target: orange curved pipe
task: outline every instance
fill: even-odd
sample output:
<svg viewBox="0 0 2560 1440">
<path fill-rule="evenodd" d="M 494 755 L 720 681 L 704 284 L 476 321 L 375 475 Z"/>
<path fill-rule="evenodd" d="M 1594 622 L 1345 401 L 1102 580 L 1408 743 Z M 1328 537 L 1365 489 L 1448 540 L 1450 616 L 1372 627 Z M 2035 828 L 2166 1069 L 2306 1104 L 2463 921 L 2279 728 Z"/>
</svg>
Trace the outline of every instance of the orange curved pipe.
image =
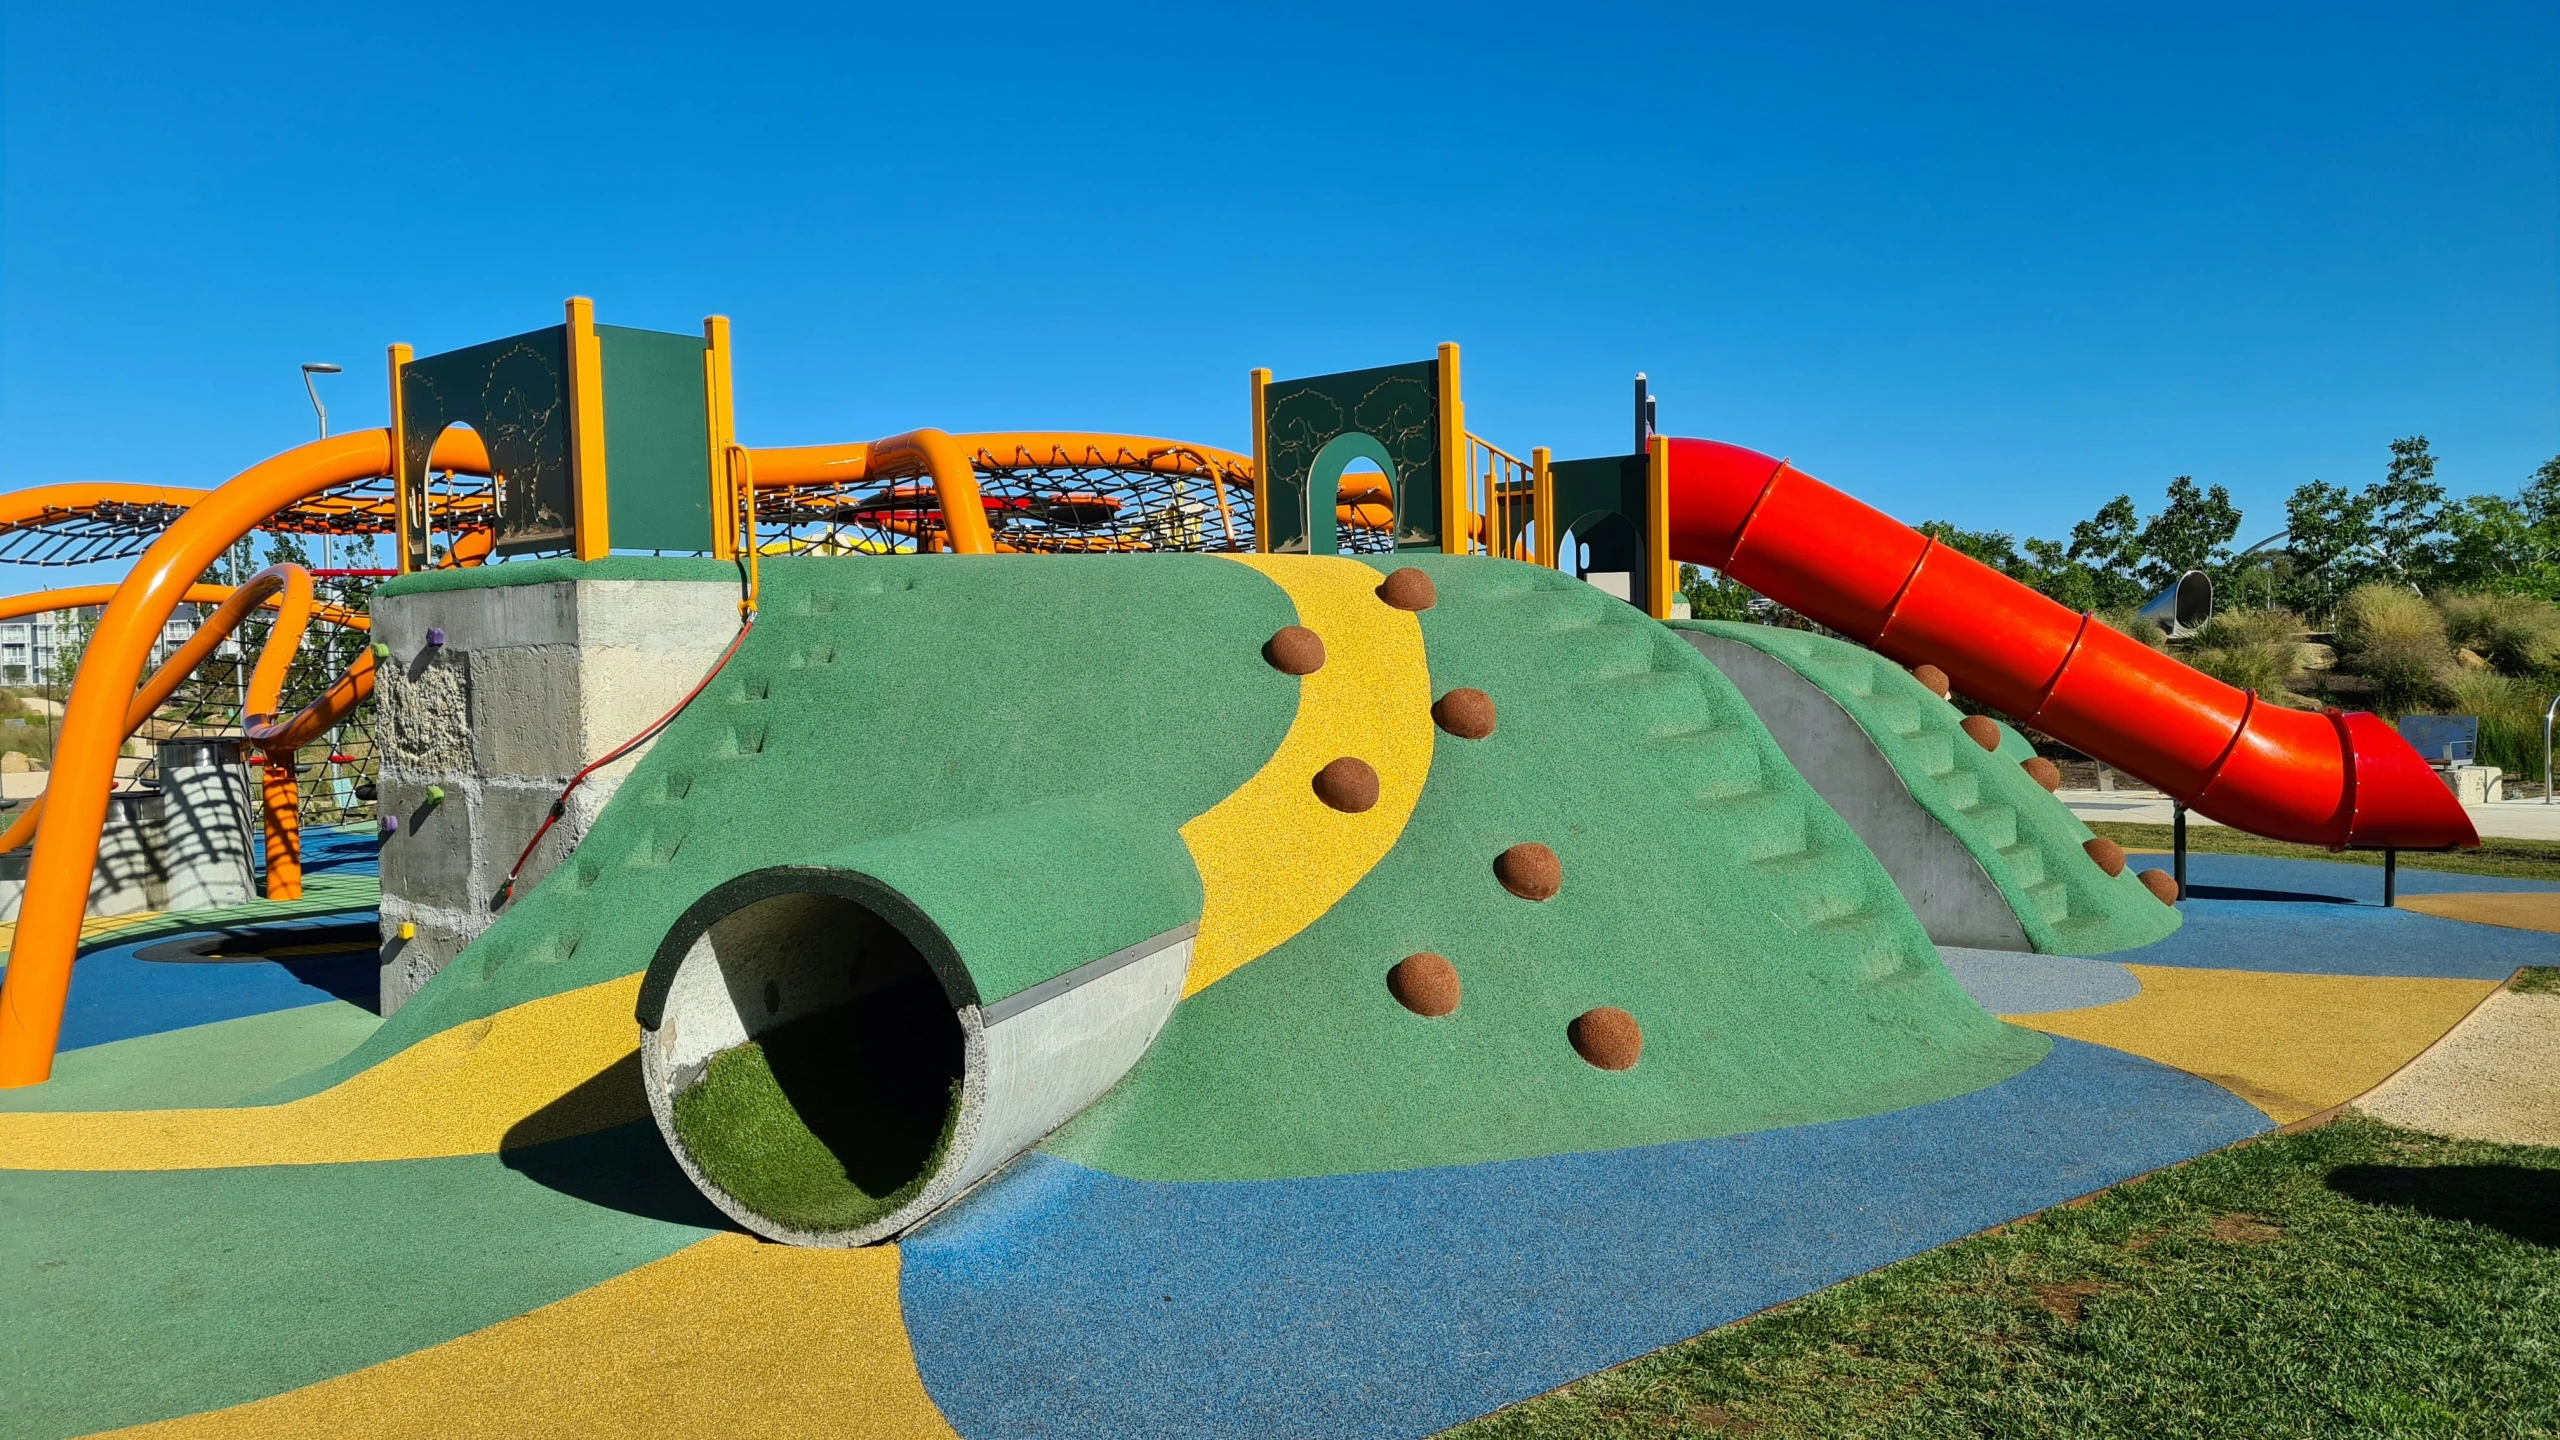
<svg viewBox="0 0 2560 1440">
<path fill-rule="evenodd" d="M 1679 559 L 1706 565 L 1903 664 L 1934 663 L 1967 695 L 2155 785 L 2217 821 L 2272 838 L 2337 848 L 2446 848 L 2479 843 L 2466 813 L 2410 746 L 2372 715 L 2302 712 L 2270 706 L 2078 613 L 1769 456 L 1712 441 L 1669 439 L 1669 549 Z"/>
<path fill-rule="evenodd" d="M 119 585 L 101 584 L 28 592 L 17 596 L 0 597 L 0 621 L 14 620 L 38 613 L 103 605 L 112 599 Z M 310 618 L 344 628 L 370 629 L 370 620 L 366 614 L 327 603 L 314 602 Z M 236 594 L 234 587 L 206 584 L 190 585 L 181 603 L 222 605 Z M 273 607 L 272 599 L 259 602 Z M 0 844 L 0 851 L 12 847 Z"/>
<path fill-rule="evenodd" d="M 310 601 L 311 577 L 297 565 L 278 565 L 264 571 L 239 588 L 196 586 L 192 591 L 223 590 L 223 603 L 136 693 L 127 711 L 119 746 L 141 728 L 195 668 L 209 658 L 251 610 L 276 603 L 280 592 L 300 591 L 299 607 L 306 617 L 317 611 Z M 270 633 L 253 674 L 247 697 L 250 706 L 273 709 L 303 627 L 292 622 L 295 603 L 289 598 L 279 608 L 286 612 Z M 0 835 L 0 852 L 13 850 L 38 833 L 46 798 L 39 794 Z M 289 643 L 277 642 L 290 629 Z"/>
<path fill-rule="evenodd" d="M 311 442 L 253 466 L 194 504 L 137 561 L 93 633 L 70 692 L 48 789 L 52 819 L 36 838 L 5 982 L 0 984 L 0 1089 L 40 1083 L 49 1077 L 121 740 L 119 727 L 153 643 L 176 605 L 216 559 L 275 512 L 336 485 L 381 477 L 391 470 L 393 438 L 387 430 L 365 430 Z M 456 428 L 439 437 L 430 463 L 440 468 L 486 474 L 487 455 L 477 434 Z"/>
<path fill-rule="evenodd" d="M 970 454 L 952 435 L 928 427 L 871 443 L 866 454 L 872 479 L 893 479 L 923 476 L 932 479 L 944 522 L 946 545 L 952 553 L 976 555 L 995 554 L 995 541 L 983 507 Z"/>
</svg>

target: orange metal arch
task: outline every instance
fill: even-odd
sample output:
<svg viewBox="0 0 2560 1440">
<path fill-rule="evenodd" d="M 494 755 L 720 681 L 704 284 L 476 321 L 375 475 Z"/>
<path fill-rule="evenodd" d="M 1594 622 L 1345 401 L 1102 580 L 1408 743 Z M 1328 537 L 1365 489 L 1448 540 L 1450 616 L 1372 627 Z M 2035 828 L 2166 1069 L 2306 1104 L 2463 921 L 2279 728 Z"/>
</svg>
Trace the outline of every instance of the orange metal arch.
<svg viewBox="0 0 2560 1440">
<path fill-rule="evenodd" d="M 312 442 L 261 462 L 197 501 L 149 547 L 108 604 L 71 689 L 48 790 L 52 819 L 37 836 L 5 983 L 0 985 L 0 1089 L 40 1083 L 49 1076 L 121 739 L 120 727 L 149 652 L 174 608 L 216 558 L 275 513 L 331 487 L 390 474 L 394 440 L 388 430 L 367 430 Z M 438 441 L 431 465 L 485 475 L 488 458 L 477 434 L 451 430 Z"/>
<path fill-rule="evenodd" d="M 112 599 L 120 584 L 101 584 L 36 591 L 0 599 L 0 623 L 35 614 L 104 605 Z M 370 619 L 366 614 L 330 604 L 314 601 L 310 618 L 345 628 L 370 629 Z M 180 603 L 222 605 L 237 593 L 234 587 L 198 583 L 188 588 Z M 276 602 L 271 598 L 258 602 L 272 609 Z M 0 843 L 0 850 L 11 848 Z"/>
</svg>

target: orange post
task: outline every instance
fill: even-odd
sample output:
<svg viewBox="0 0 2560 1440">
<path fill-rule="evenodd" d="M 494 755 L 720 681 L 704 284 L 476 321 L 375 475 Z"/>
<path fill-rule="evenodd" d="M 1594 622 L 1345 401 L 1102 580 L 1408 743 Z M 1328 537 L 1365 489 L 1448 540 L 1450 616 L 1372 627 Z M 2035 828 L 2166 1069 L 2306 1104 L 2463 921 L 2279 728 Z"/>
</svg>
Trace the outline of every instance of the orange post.
<svg viewBox="0 0 2560 1440">
<path fill-rule="evenodd" d="M 922 429 L 871 443 L 868 450 L 868 467 L 873 478 L 929 476 L 935 486 L 949 551 L 957 554 L 994 554 L 996 549 L 967 449 L 947 433 L 937 429 Z"/>
<path fill-rule="evenodd" d="M 299 795 L 292 750 L 269 750 L 263 772 L 262 796 L 264 809 L 267 879 L 265 898 L 273 902 L 302 898 L 302 873 L 299 858 Z"/>
<path fill-rule="evenodd" d="M 0 1089 L 42 1083 L 50 1072 L 122 736 L 122 721 L 152 647 L 177 603 L 226 549 L 277 512 L 337 485 L 382 477 L 390 471 L 394 439 L 387 430 L 369 430 L 313 441 L 254 466 L 194 504 L 137 561 L 92 634 L 69 695 L 48 789 L 50 818 L 35 842 L 5 982 L 0 985 Z M 488 460 L 478 436 L 458 429 L 437 440 L 437 464 L 485 475 Z"/>
</svg>

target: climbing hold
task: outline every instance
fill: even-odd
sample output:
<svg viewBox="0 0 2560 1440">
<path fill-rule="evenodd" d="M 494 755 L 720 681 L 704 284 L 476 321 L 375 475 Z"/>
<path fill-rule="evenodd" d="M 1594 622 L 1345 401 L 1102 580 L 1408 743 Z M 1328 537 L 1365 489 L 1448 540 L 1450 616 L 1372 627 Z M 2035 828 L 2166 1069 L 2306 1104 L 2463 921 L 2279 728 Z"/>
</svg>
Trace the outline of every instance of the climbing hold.
<svg viewBox="0 0 2560 1440">
<path fill-rule="evenodd" d="M 1447 692 L 1432 706 L 1432 716 L 1439 728 L 1458 737 L 1472 740 L 1487 737 L 1496 728 L 1496 709 L 1490 697 L 1480 690 L 1461 687 Z"/>
<path fill-rule="evenodd" d="M 1986 751 L 1996 751 L 2000 743 L 2000 729 L 1996 722 L 1985 716 L 1974 715 L 1965 717 L 1961 723 L 1962 730 Z"/>
<path fill-rule="evenodd" d="M 2111 878 L 2121 876 L 2126 864 L 2126 853 L 2121 845 L 2111 838 L 2097 837 L 2085 842 L 2083 847 L 2089 858 Z"/>
<path fill-rule="evenodd" d="M 431 627 L 426 631 L 425 642 L 430 647 L 442 647 L 447 643 L 445 631 L 440 627 Z"/>
<path fill-rule="evenodd" d="M 2035 756 L 2021 762 L 2021 768 L 2040 785 L 2049 792 L 2058 791 L 2062 782 L 2062 774 L 2057 764 L 2041 756 Z"/>
<path fill-rule="evenodd" d="M 396 833 L 399 828 L 399 817 L 387 814 L 380 817 L 378 825 L 379 833 L 386 837 Z"/>
<path fill-rule="evenodd" d="M 1460 1003 L 1461 983 L 1453 965 L 1443 956 L 1429 952 L 1418 952 L 1392 966 L 1387 976 L 1388 989 L 1396 1001 L 1417 1015 L 1436 1018 L 1453 1013 Z"/>
<path fill-rule="evenodd" d="M 370 647 L 373 657 L 377 663 L 388 662 L 393 654 L 391 648 L 387 643 L 375 642 Z"/>
<path fill-rule="evenodd" d="M 1322 638 L 1306 627 L 1293 624 L 1281 628 L 1266 642 L 1262 653 L 1268 663 L 1283 673 L 1301 676 L 1314 673 L 1324 665 L 1327 657 Z"/>
<path fill-rule="evenodd" d="M 1429 609 L 1436 603 L 1436 590 L 1429 576 L 1418 568 L 1404 567 L 1389 574 L 1375 592 L 1384 602 L 1398 609 L 1417 612 Z"/>
<path fill-rule="evenodd" d="M 1555 852 L 1547 846 L 1534 842 L 1525 842 L 1508 848 L 1495 860 L 1495 873 L 1501 884 L 1514 895 L 1534 901 L 1545 901 L 1558 893 L 1561 885 L 1561 863 Z"/>
<path fill-rule="evenodd" d="M 425 805 L 430 807 L 440 805 L 445 802 L 447 795 L 443 787 L 439 785 L 429 785 L 426 790 L 424 798 Z"/>
<path fill-rule="evenodd" d="M 398 927 L 397 938 L 402 941 L 409 941 L 415 938 L 417 931 L 414 922 L 404 922 Z"/>
<path fill-rule="evenodd" d="M 2158 898 L 2165 904 L 2175 905 L 2178 900 L 2178 882 L 2167 872 L 2155 868 L 2141 871 L 2138 878 Z"/>
<path fill-rule="evenodd" d="M 1313 787 L 1317 796 L 1326 805 L 1338 811 L 1355 814 L 1364 812 L 1374 807 L 1379 798 L 1380 782 L 1376 771 L 1366 762 L 1354 757 L 1340 757 L 1328 763 L 1314 776 Z"/>
<path fill-rule="evenodd" d="M 1950 698 L 1951 684 L 1946 672 L 1933 664 L 1924 663 L 1911 668 L 1912 676 L 1941 699 Z"/>
<path fill-rule="evenodd" d="M 1588 1011 L 1574 1019 L 1568 1026 L 1568 1039 L 1577 1053 L 1592 1066 L 1610 1071 L 1624 1071 L 1635 1066 L 1640 1056 L 1643 1040 L 1641 1028 L 1632 1015 L 1617 1007 L 1601 1006 Z"/>
</svg>

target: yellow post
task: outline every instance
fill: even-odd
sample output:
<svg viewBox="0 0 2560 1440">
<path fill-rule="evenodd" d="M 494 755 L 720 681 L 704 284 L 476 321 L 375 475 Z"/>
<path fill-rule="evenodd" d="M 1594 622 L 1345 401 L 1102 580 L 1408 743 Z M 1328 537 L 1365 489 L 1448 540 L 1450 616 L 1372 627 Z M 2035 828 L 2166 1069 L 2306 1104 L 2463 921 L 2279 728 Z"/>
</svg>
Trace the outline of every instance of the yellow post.
<svg viewBox="0 0 2560 1440">
<path fill-rule="evenodd" d="M 1269 471 L 1268 441 L 1265 400 L 1272 373 L 1268 368 L 1253 368 L 1250 373 L 1252 455 L 1254 466 L 1253 493 L 1257 552 L 1269 553 L 1271 547 L 1268 479 Z"/>
<path fill-rule="evenodd" d="M 1646 509 L 1646 562 L 1647 592 L 1643 599 L 1646 613 L 1658 620 L 1669 619 L 1676 578 L 1668 547 L 1668 459 L 1667 438 L 1657 435 L 1650 441 Z"/>
<path fill-rule="evenodd" d="M 583 561 L 603 558 L 611 553 L 600 344 L 595 331 L 592 300 L 574 296 L 566 302 L 571 413 L 569 454 L 573 499 L 573 546 L 575 558 Z"/>
<path fill-rule="evenodd" d="M 1547 446 L 1532 447 L 1532 471 L 1531 524 L 1534 538 L 1532 551 L 1526 558 L 1539 565 L 1555 569 L 1557 559 L 1553 487 L 1550 469 L 1551 451 Z"/>
<path fill-rule="evenodd" d="M 1439 480 L 1443 553 L 1466 554 L 1469 547 L 1472 516 L 1468 502 L 1466 430 L 1462 398 L 1459 345 L 1446 341 L 1437 347 L 1440 436 L 1439 440 Z"/>
<path fill-rule="evenodd" d="M 736 440 L 728 318 L 717 314 L 704 318 L 704 383 L 712 516 L 716 517 L 713 536 L 713 558 L 728 560 L 738 558 L 739 497 L 733 483 L 729 453 Z"/>
<path fill-rule="evenodd" d="M 429 532 L 428 509 L 423 470 L 413 474 L 407 454 L 405 412 L 401 380 L 402 369 L 413 359 L 412 346 L 396 342 L 388 347 L 388 365 L 393 477 L 393 504 L 398 569 L 403 575 L 425 566 L 427 558 L 423 553 Z"/>
</svg>

